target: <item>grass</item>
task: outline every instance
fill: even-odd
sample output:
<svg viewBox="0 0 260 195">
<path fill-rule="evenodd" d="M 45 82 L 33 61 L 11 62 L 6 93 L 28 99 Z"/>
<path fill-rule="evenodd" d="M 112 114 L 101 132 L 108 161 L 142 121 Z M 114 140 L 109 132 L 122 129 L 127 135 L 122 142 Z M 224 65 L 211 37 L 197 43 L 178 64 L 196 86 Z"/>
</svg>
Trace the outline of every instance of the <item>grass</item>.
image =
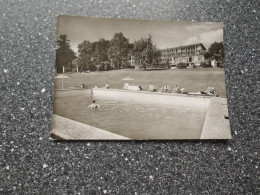
<svg viewBox="0 0 260 195">
<path fill-rule="evenodd" d="M 92 88 L 93 86 L 104 87 L 106 83 L 111 88 L 123 89 L 124 83 L 128 83 L 131 85 L 135 85 L 142 86 L 143 90 L 148 90 L 148 85 L 155 85 L 159 90 L 162 86 L 169 85 L 171 90 L 176 84 L 180 88 L 185 88 L 185 90 L 189 92 L 206 91 L 207 87 L 212 86 L 216 88 L 216 94 L 220 95 L 220 97 L 226 97 L 225 80 L 225 76 L 224 69 L 216 68 L 197 68 L 195 69 L 185 69 L 181 70 L 177 69 L 171 70 L 144 71 L 140 70 L 117 70 L 100 72 L 82 73 L 67 73 L 65 74 L 71 78 L 69 79 L 64 79 L 64 88 L 79 86 L 83 83 L 88 87 L 86 88 Z M 55 79 L 55 88 L 57 89 L 61 88 L 61 83 L 62 79 Z M 127 81 L 121 80 L 126 77 L 130 77 L 134 79 L 134 80 Z"/>
</svg>

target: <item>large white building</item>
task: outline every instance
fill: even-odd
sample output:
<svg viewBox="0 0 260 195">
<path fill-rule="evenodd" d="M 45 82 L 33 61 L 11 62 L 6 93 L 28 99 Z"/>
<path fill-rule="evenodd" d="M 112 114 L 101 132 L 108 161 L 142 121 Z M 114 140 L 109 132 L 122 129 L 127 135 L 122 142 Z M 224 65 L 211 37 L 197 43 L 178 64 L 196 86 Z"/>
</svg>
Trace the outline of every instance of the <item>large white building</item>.
<svg viewBox="0 0 260 195">
<path fill-rule="evenodd" d="M 198 43 L 200 44 L 197 44 L 182 46 L 164 49 L 161 50 L 161 56 L 162 62 L 169 62 L 172 68 L 176 67 L 177 64 L 182 63 L 187 63 L 187 65 L 191 67 L 191 66 L 195 65 L 196 66 L 200 66 L 200 63 L 205 61 L 204 56 L 206 49 L 202 43 Z"/>
</svg>

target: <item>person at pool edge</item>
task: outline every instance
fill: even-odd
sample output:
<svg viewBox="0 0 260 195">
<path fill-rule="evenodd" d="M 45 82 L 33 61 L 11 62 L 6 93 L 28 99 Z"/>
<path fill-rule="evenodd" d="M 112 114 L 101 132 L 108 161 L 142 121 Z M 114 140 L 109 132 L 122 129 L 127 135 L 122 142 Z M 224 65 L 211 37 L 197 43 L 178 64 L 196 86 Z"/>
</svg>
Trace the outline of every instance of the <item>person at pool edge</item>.
<svg viewBox="0 0 260 195">
<path fill-rule="evenodd" d="M 97 101 L 93 100 L 92 102 L 93 103 L 89 105 L 88 108 L 93 109 L 99 109 L 100 107 L 101 106 L 95 103 Z"/>
</svg>

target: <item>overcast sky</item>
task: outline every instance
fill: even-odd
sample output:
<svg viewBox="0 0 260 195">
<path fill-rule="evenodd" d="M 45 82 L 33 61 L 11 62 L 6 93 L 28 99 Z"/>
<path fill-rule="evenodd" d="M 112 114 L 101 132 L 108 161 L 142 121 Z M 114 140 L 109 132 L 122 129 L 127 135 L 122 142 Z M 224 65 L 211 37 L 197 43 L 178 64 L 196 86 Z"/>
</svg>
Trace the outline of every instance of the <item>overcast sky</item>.
<svg viewBox="0 0 260 195">
<path fill-rule="evenodd" d="M 218 22 L 191 22 L 169 21 L 136 20 L 130 19 L 119 19 L 101 18 L 78 16 L 71 16 L 63 15 L 58 17 L 57 37 L 61 34 L 67 34 L 72 49 L 76 52 L 78 52 L 77 48 L 78 44 L 85 40 L 89 40 L 90 42 L 97 41 L 101 38 L 108 40 L 111 40 L 113 36 L 116 32 L 121 32 L 128 38 L 130 43 L 132 43 L 136 40 L 138 40 L 142 37 L 147 37 L 149 33 L 152 35 L 152 39 L 159 49 L 162 49 L 192 44 L 201 43 L 207 48 L 215 41 L 219 42 L 223 40 L 223 24 Z"/>
</svg>

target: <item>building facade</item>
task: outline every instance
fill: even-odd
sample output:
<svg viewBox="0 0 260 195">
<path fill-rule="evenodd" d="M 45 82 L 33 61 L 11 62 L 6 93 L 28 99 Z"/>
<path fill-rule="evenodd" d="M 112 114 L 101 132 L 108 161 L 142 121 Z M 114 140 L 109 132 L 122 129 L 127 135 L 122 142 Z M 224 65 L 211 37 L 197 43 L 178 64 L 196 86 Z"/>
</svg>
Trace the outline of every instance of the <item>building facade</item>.
<svg viewBox="0 0 260 195">
<path fill-rule="evenodd" d="M 200 66 L 200 63 L 205 61 L 204 56 L 206 49 L 202 43 L 198 43 L 200 44 L 197 44 L 182 46 L 172 48 L 162 49 L 161 52 L 161 58 L 162 62 L 166 63 L 168 61 L 171 67 L 171 68 L 175 68 L 177 64 L 182 63 L 187 63 L 187 66 L 192 67 L 195 65 L 196 66 Z"/>
</svg>

